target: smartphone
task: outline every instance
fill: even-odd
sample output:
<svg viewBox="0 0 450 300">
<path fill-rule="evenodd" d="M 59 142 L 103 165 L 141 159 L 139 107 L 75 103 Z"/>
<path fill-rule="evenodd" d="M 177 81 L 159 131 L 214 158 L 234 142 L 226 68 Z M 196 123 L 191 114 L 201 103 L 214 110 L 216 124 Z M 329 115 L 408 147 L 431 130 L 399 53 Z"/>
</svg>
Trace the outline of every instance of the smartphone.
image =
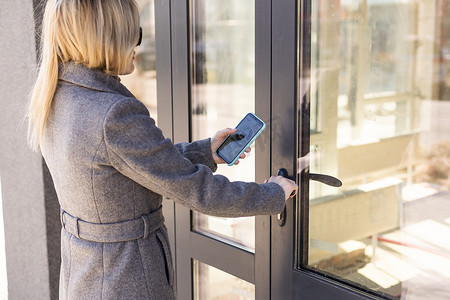
<svg viewBox="0 0 450 300">
<path fill-rule="evenodd" d="M 242 153 L 250 146 L 266 127 L 265 123 L 254 114 L 249 112 L 239 123 L 236 127 L 237 131 L 233 134 L 228 136 L 218 148 L 216 151 L 217 155 L 223 159 L 231 167 L 239 158 Z"/>
</svg>

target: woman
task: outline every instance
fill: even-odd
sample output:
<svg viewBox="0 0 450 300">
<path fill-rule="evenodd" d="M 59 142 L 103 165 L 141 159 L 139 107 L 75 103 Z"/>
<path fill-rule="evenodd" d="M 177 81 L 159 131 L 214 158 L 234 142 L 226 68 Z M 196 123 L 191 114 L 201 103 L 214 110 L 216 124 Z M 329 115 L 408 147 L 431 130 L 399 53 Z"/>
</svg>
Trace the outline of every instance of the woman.
<svg viewBox="0 0 450 300">
<path fill-rule="evenodd" d="M 61 207 L 62 237 L 61 254 L 60 299 L 175 299 L 174 275 L 164 220 L 161 211 L 162 196 L 166 196 L 194 210 L 215 216 L 234 217 L 278 213 L 283 209 L 285 201 L 296 187 L 295 182 L 279 177 L 272 177 L 263 184 L 231 182 L 223 176 L 213 174 L 217 163 L 223 163 L 214 151 L 228 134 L 235 133 L 231 128 L 220 131 L 211 139 L 174 145 L 170 140 L 165 139 L 146 109 L 121 83 L 117 76 L 133 72 L 134 49 L 140 42 L 141 34 L 137 4 L 132 0 L 49 0 L 46 6 L 43 25 L 42 58 L 39 73 L 29 105 L 29 143 L 35 149 L 40 148 L 52 175 Z"/>
</svg>

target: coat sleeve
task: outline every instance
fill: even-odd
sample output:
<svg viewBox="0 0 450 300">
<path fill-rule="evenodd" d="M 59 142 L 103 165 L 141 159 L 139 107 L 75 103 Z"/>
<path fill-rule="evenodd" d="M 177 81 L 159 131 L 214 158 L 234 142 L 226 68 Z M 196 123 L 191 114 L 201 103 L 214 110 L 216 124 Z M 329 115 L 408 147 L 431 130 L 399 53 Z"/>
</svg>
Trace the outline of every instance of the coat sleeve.
<svg viewBox="0 0 450 300">
<path fill-rule="evenodd" d="M 146 107 L 134 98 L 124 98 L 112 105 L 105 117 L 103 128 L 106 149 L 111 165 L 121 173 L 143 186 L 157 193 L 170 198 L 196 211 L 214 216 L 231 217 L 277 214 L 284 208 L 284 191 L 280 186 L 274 183 L 259 184 L 251 182 L 231 182 L 225 177 L 221 175 L 214 175 L 208 166 L 201 164 L 194 164 L 189 159 L 185 158 L 169 139 L 165 139 L 162 133 L 149 116 Z"/>
<path fill-rule="evenodd" d="M 208 139 L 200 140 L 195 142 L 189 143 L 178 143 L 174 145 L 178 149 L 182 156 L 190 160 L 194 164 L 203 164 L 207 166 L 214 172 L 217 170 L 217 164 L 214 162 L 211 151 L 211 141 L 209 137 Z"/>
</svg>

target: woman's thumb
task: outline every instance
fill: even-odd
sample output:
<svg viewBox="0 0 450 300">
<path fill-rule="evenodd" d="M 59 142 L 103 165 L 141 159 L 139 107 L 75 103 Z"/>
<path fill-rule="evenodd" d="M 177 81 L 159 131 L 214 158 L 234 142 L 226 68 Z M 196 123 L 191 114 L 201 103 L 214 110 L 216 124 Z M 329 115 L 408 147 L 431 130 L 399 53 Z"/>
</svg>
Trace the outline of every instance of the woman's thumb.
<svg viewBox="0 0 450 300">
<path fill-rule="evenodd" d="M 218 132 L 218 136 L 222 137 L 223 138 L 234 133 L 236 130 L 237 129 L 227 128 L 225 129 L 224 129 Z"/>
</svg>

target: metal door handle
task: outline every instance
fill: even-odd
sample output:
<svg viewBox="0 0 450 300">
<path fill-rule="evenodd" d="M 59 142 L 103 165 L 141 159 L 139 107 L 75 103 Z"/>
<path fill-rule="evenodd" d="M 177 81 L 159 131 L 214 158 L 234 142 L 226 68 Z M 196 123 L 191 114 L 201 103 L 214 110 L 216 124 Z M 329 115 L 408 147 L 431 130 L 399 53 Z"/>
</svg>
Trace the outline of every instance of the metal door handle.
<svg viewBox="0 0 450 300">
<path fill-rule="evenodd" d="M 329 186 L 338 187 L 342 186 L 342 182 L 337 178 L 329 175 L 312 173 L 305 173 L 304 175 L 310 180 L 314 180 L 329 185 Z M 284 226 L 286 222 L 287 213 L 286 212 L 286 206 L 283 211 L 277 216 L 279 226 Z M 282 176 L 284 177 L 295 181 L 295 178 L 293 176 L 289 176 L 287 170 L 283 168 L 282 168 L 278 170 L 277 174 L 278 176 Z"/>
<path fill-rule="evenodd" d="M 328 186 L 338 187 L 342 186 L 342 182 L 337 178 L 329 175 L 312 173 L 305 173 L 305 175 L 309 178 L 307 179 L 318 181 L 325 184 L 330 185 Z"/>
<path fill-rule="evenodd" d="M 288 173 L 288 172 L 285 168 L 282 168 L 277 171 L 277 176 L 281 176 L 292 180 L 296 180 L 295 179 L 293 176 L 289 176 Z"/>
</svg>

